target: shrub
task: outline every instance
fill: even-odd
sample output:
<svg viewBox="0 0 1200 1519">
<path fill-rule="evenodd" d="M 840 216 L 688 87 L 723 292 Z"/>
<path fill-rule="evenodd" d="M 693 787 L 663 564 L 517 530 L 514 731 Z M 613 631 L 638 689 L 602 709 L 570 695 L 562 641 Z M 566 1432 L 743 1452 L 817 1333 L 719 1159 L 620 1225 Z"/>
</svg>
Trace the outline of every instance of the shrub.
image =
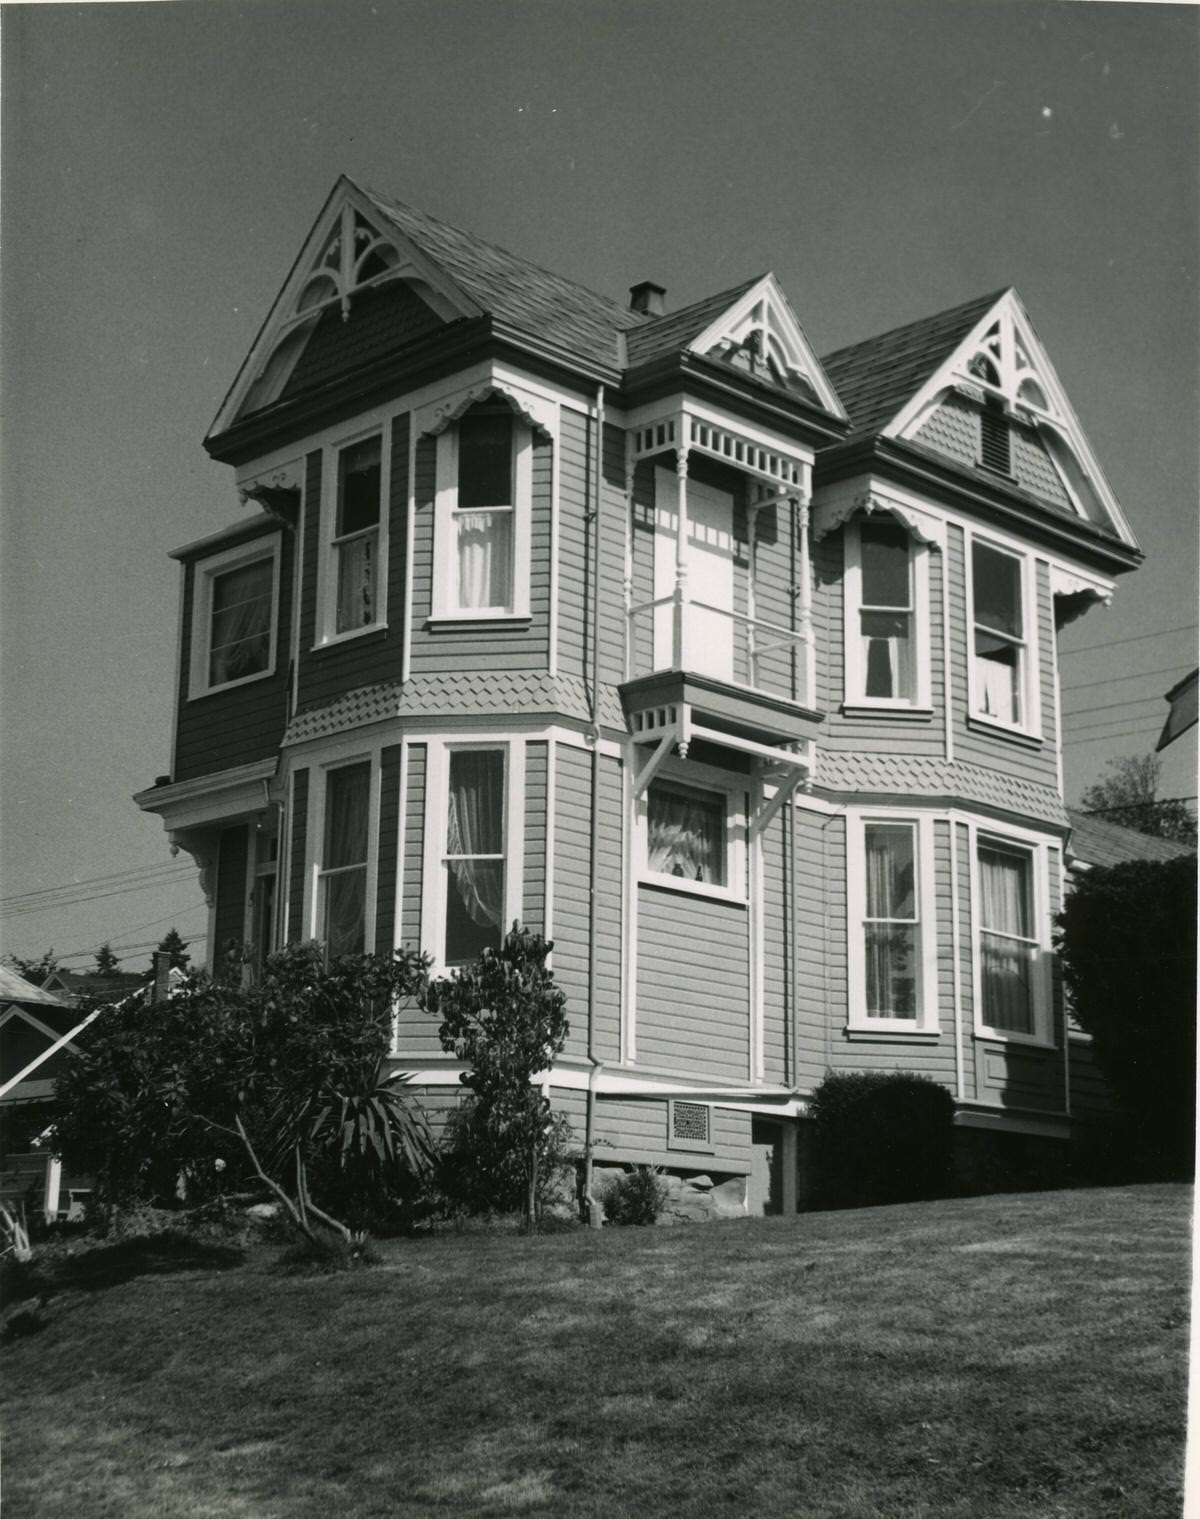
<svg viewBox="0 0 1200 1519">
<path fill-rule="evenodd" d="M 448 1117 L 435 1173 L 439 1211 L 449 1214 L 528 1214 L 529 1161 L 524 1148 L 494 1143 L 479 1100 L 468 1099 Z M 537 1217 L 542 1218 L 549 1210 L 566 1205 L 574 1196 L 576 1155 L 572 1126 L 564 1116 L 544 1113 L 535 1184 Z"/>
<path fill-rule="evenodd" d="M 825 1207 L 850 1207 L 911 1201 L 946 1196 L 953 1190 L 953 1100 L 946 1089 L 926 1077 L 896 1073 L 828 1073 L 814 1094 L 809 1108 L 815 1125 L 816 1204 Z"/>
<path fill-rule="evenodd" d="M 605 1214 L 611 1223 L 622 1226 L 629 1225 L 643 1226 L 655 1224 L 666 1202 L 668 1187 L 657 1168 L 647 1165 L 640 1165 L 627 1173 L 613 1175 L 605 1182 L 601 1196 Z"/>
</svg>

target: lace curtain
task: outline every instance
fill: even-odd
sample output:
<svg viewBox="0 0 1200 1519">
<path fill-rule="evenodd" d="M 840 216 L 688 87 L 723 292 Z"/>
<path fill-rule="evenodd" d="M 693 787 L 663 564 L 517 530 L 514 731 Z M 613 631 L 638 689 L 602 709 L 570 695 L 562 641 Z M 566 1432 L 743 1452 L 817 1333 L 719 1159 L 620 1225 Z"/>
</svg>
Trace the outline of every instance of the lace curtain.
<svg viewBox="0 0 1200 1519">
<path fill-rule="evenodd" d="M 273 569 L 273 560 L 267 559 L 214 576 L 211 591 L 211 633 L 208 680 L 211 687 L 265 671 L 269 665 Z"/>
<path fill-rule="evenodd" d="M 367 531 L 338 545 L 338 584 L 337 631 L 342 632 L 372 625 L 375 619 L 375 570 L 378 529 Z"/>
<path fill-rule="evenodd" d="M 914 1018 L 916 1014 L 916 912 L 913 831 L 906 825 L 868 825 L 865 830 L 866 874 L 866 916 L 870 920 L 864 924 L 867 1012 L 871 1017 Z"/>
<path fill-rule="evenodd" d="M 447 837 L 448 886 L 446 959 L 449 964 L 469 957 L 485 945 L 498 943 L 503 911 L 503 840 L 504 760 L 502 752 L 461 750 L 451 753 Z"/>
<path fill-rule="evenodd" d="M 1034 1033 L 1033 981 L 1037 951 L 1033 939 L 1030 893 L 1030 862 L 1027 856 L 981 846 L 978 855 L 981 897 L 980 901 L 983 1021 L 990 1027 L 1011 1032 Z"/>
<path fill-rule="evenodd" d="M 649 794 L 648 819 L 648 868 L 654 872 L 687 880 L 718 885 L 725 884 L 724 859 L 724 803 L 719 797 L 705 798 L 679 790 L 652 785 Z"/>
</svg>

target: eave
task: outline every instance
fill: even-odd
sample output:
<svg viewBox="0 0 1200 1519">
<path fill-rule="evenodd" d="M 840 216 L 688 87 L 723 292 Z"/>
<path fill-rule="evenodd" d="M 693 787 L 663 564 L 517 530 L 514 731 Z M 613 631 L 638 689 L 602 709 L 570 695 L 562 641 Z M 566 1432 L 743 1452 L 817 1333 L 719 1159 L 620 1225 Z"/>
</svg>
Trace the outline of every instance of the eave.
<svg viewBox="0 0 1200 1519">
<path fill-rule="evenodd" d="M 1066 518 L 1030 493 L 1001 479 L 985 480 L 917 445 L 876 436 L 851 440 L 818 453 L 814 469 L 814 489 L 869 472 L 925 494 L 955 510 L 959 510 L 1031 538 L 1050 549 L 1067 552 L 1108 574 L 1121 574 L 1137 568 L 1145 558 L 1143 552 L 1082 518 Z"/>
</svg>

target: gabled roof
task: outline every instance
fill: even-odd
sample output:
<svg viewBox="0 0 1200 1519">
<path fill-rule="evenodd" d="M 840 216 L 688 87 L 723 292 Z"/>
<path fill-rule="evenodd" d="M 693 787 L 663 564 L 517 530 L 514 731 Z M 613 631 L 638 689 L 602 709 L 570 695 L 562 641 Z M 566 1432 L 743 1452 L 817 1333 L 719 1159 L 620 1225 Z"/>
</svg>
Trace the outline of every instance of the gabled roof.
<svg viewBox="0 0 1200 1519">
<path fill-rule="evenodd" d="M 66 1003 L 61 999 L 33 984 L 5 965 L 0 964 L 0 1002 L 6 1003 L 10 1002 L 55 1008 L 65 1007 Z"/>
<path fill-rule="evenodd" d="M 616 368 L 621 363 L 617 335 L 645 325 L 653 319 L 607 297 L 404 203 L 363 186 L 361 193 L 399 230 L 421 248 L 479 306 L 504 322 L 560 345 L 583 357 Z"/>
<path fill-rule="evenodd" d="M 851 418 L 852 436 L 879 433 L 951 355 L 1004 292 L 997 291 L 928 317 L 923 318 L 823 356 L 821 363 Z"/>
<path fill-rule="evenodd" d="M 679 352 L 691 343 L 716 319 L 763 277 L 757 275 L 728 290 L 706 297 L 676 311 L 651 319 L 643 325 L 629 332 L 626 340 L 628 364 L 630 368 Z"/>
<path fill-rule="evenodd" d="M 1072 830 L 1067 854 L 1074 860 L 1090 866 L 1108 866 L 1141 860 L 1162 861 L 1197 854 L 1190 846 L 1143 833 L 1089 814 L 1067 808 Z"/>
</svg>

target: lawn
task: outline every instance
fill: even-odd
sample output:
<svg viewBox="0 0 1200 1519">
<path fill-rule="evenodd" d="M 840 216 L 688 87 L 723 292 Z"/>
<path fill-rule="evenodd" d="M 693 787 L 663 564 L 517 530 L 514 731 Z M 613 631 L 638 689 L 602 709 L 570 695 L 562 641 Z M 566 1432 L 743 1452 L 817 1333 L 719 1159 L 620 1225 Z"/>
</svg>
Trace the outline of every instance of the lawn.
<svg viewBox="0 0 1200 1519">
<path fill-rule="evenodd" d="M 381 1266 L 332 1276 L 277 1276 L 258 1255 L 237 1267 L 146 1275 L 51 1302 L 48 1327 L 7 1347 L 2 1355 L 6 1519 L 182 1519 L 541 1515 L 572 1519 L 783 1515 L 815 1519 L 1076 1516 L 1178 1516 L 1184 1427 L 1190 1188 L 1157 1186 L 995 1197 L 688 1227 L 524 1237 L 494 1235 L 386 1243 Z"/>
</svg>

